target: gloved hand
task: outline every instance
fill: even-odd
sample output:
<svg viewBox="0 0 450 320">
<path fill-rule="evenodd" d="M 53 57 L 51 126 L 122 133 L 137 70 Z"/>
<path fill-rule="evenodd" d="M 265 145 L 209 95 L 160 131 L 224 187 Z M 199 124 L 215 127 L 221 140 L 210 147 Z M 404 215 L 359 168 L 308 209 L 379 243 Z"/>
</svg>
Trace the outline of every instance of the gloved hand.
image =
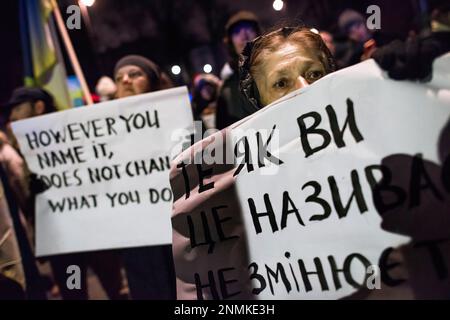
<svg viewBox="0 0 450 320">
<path fill-rule="evenodd" d="M 33 194 L 35 195 L 43 192 L 50 188 L 50 186 L 49 185 L 45 183 L 45 181 L 40 178 L 34 173 L 30 173 L 29 178 L 29 187 L 31 194 Z"/>
<path fill-rule="evenodd" d="M 378 49 L 372 54 L 372 58 L 379 64 L 381 68 L 387 71 L 390 78 L 397 80 L 416 80 L 427 81 L 431 80 L 432 72 L 432 65 L 435 58 L 445 53 L 448 45 L 442 43 L 441 37 L 432 34 L 427 37 L 417 37 L 411 38 L 404 42 L 398 40 L 394 41 L 387 45 Z"/>
</svg>

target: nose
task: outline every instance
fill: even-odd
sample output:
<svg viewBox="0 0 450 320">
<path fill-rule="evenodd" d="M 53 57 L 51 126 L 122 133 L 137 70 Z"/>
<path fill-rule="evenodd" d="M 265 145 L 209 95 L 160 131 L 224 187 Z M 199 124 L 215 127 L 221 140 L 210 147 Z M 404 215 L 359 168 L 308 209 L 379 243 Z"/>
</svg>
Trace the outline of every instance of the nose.
<svg viewBox="0 0 450 320">
<path fill-rule="evenodd" d="M 131 81 L 131 79 L 128 74 L 124 74 L 122 78 L 122 82 L 125 83 L 130 83 Z"/>
<path fill-rule="evenodd" d="M 246 40 L 249 38 L 249 34 L 248 30 L 244 29 L 242 29 L 240 33 L 241 37 Z"/>
<path fill-rule="evenodd" d="M 245 29 L 244 28 L 243 35 L 243 36 L 246 41 L 249 41 L 253 40 L 253 32 L 251 30 Z"/>
<path fill-rule="evenodd" d="M 306 80 L 306 79 L 301 76 L 300 76 L 296 79 L 295 88 L 295 89 L 299 89 L 309 86 L 309 84 Z"/>
</svg>

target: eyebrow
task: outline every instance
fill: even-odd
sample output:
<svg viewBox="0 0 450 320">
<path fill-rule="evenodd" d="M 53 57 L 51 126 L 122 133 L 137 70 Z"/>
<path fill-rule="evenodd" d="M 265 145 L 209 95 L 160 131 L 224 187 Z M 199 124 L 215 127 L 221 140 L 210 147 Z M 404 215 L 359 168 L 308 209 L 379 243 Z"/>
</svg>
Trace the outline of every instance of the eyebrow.
<svg viewBox="0 0 450 320">
<path fill-rule="evenodd" d="M 285 66 L 270 73 L 269 76 L 270 77 L 275 76 L 277 77 L 287 75 L 290 73 L 291 69 L 289 66 Z M 315 64 L 316 61 L 309 59 L 307 61 L 303 62 L 303 68 L 306 69 L 310 68 L 311 66 Z"/>
<path fill-rule="evenodd" d="M 119 75 L 128 74 L 128 73 L 137 71 L 141 72 L 140 68 L 138 67 L 132 66 L 126 71 L 120 72 L 120 71 L 116 74 Z"/>
</svg>

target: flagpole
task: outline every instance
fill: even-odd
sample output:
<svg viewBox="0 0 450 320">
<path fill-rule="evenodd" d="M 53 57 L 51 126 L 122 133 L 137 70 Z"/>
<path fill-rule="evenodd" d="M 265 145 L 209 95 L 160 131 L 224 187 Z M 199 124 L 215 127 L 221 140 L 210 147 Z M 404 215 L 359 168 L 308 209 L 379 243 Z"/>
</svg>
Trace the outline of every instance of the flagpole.
<svg viewBox="0 0 450 320">
<path fill-rule="evenodd" d="M 58 27 L 64 42 L 67 52 L 75 73 L 81 85 L 82 91 L 88 105 L 93 105 L 93 101 L 82 70 L 77 57 L 71 41 L 65 26 L 61 13 L 57 4 L 55 0 L 51 0 L 52 5 Z"/>
</svg>

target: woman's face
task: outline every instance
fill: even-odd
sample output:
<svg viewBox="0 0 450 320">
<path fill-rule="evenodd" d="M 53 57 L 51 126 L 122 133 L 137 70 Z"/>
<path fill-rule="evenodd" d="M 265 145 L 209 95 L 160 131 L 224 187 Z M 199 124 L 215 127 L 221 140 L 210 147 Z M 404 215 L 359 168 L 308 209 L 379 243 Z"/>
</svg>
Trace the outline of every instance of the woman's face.
<svg viewBox="0 0 450 320">
<path fill-rule="evenodd" d="M 262 62 L 256 68 L 254 75 L 255 82 L 259 92 L 262 105 L 265 106 L 278 99 L 295 90 L 309 85 L 324 76 L 326 73 L 325 67 L 314 49 L 304 47 L 288 42 L 280 47 L 276 52 L 269 52 L 264 49 L 261 53 Z"/>
<path fill-rule="evenodd" d="M 123 66 L 123 67 L 119 69 L 115 77 L 117 88 L 117 97 L 120 98 L 150 92 L 151 88 L 150 83 L 148 77 L 142 69 L 133 65 Z"/>
<path fill-rule="evenodd" d="M 235 26 L 232 31 L 231 36 L 231 40 L 233 44 L 236 53 L 239 54 L 243 51 L 247 42 L 252 41 L 257 36 L 257 32 L 256 31 L 251 23 L 242 22 Z"/>
</svg>

